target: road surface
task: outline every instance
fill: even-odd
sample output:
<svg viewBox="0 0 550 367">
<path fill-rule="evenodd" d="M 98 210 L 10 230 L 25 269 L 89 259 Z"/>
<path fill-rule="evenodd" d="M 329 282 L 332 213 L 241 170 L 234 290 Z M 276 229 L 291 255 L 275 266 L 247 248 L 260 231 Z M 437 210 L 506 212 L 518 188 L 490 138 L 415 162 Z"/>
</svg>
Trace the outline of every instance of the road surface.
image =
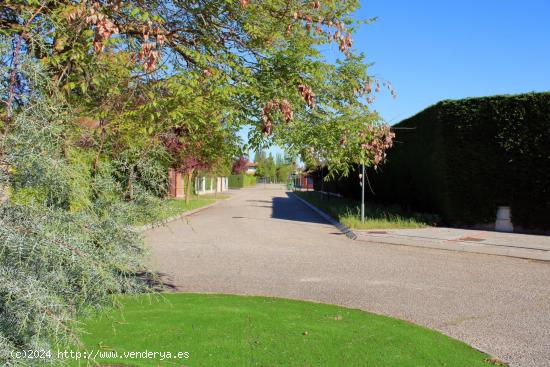
<svg viewBox="0 0 550 367">
<path fill-rule="evenodd" d="M 497 256 L 363 242 L 350 240 L 295 198 L 288 196 L 281 186 L 262 186 L 241 190 L 231 199 L 181 220 L 147 231 L 144 236 L 152 251 L 153 268 L 167 274 L 179 291 L 271 296 L 308 300 L 357 308 L 410 321 L 442 332 L 509 362 L 514 366 L 537 367 L 550 366 L 550 265 L 543 262 Z"/>
</svg>

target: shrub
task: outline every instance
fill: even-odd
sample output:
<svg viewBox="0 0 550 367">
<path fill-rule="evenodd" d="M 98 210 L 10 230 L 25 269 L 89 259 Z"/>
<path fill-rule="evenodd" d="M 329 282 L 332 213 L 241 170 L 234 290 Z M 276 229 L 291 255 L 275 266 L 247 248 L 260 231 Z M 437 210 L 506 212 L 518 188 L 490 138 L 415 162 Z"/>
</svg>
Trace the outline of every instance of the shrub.
<svg viewBox="0 0 550 367">
<path fill-rule="evenodd" d="M 244 175 L 244 186 L 247 187 L 255 186 L 257 182 L 257 178 L 254 176 L 248 175 Z"/>
<path fill-rule="evenodd" d="M 254 176 L 243 174 L 239 174 L 241 175 L 233 175 L 229 176 L 229 187 L 232 188 L 239 188 L 255 186 L 256 184 L 256 177 Z"/>
<path fill-rule="evenodd" d="M 0 187 L 10 187 L 10 198 L 0 204 L 0 364 L 4 366 L 38 365 L 47 361 L 15 359 L 11 352 L 19 350 L 48 350 L 52 342 L 67 343 L 76 341 L 75 325 L 73 321 L 77 315 L 89 309 L 108 305 L 114 293 L 139 292 L 148 290 L 148 286 L 141 274 L 147 273 L 143 260 L 145 252 L 138 234 L 126 227 L 121 219 L 128 220 L 128 209 L 132 204 L 120 201 L 120 184 L 115 181 L 111 165 L 103 163 L 93 179 L 86 163 L 90 161 L 85 153 L 78 158 L 68 150 L 66 137 L 71 125 L 67 121 L 68 112 L 45 97 L 30 103 L 16 115 L 5 141 L 2 159 L 10 170 L 0 170 Z M 60 366 L 61 361 L 48 361 Z"/>
</svg>

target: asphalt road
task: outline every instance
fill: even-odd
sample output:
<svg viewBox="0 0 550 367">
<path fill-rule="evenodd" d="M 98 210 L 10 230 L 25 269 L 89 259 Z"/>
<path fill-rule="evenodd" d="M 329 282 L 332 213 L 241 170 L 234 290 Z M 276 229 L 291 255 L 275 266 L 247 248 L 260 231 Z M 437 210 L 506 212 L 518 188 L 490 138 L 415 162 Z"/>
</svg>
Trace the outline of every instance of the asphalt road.
<svg viewBox="0 0 550 367">
<path fill-rule="evenodd" d="M 357 308 L 410 321 L 442 332 L 509 362 L 514 366 L 550 367 L 550 263 L 496 256 L 351 241 L 296 199 L 288 196 L 282 188 L 274 186 L 260 186 L 254 189 L 240 190 L 232 199 L 183 219 L 145 232 L 146 239 L 152 250 L 152 262 L 156 269 L 167 274 L 180 291 L 272 296 L 315 301 Z"/>
</svg>

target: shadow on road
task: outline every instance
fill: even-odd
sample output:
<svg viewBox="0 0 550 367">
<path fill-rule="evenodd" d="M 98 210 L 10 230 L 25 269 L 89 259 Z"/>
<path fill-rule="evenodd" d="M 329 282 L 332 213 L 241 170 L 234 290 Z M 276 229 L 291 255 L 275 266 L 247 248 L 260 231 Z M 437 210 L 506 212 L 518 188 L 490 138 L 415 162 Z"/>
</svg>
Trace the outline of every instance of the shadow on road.
<svg viewBox="0 0 550 367">
<path fill-rule="evenodd" d="M 295 221 L 312 223 L 327 224 L 327 222 L 315 212 L 296 199 L 288 196 L 288 193 L 286 197 L 274 197 L 272 201 L 272 218 Z"/>
</svg>

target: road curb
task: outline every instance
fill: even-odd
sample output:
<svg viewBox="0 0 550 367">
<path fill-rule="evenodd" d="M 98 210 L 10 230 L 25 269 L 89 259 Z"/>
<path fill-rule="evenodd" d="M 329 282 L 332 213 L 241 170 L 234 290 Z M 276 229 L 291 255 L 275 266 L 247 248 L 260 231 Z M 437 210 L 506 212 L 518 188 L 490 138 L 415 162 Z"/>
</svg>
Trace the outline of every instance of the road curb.
<svg viewBox="0 0 550 367">
<path fill-rule="evenodd" d="M 425 239 L 426 245 L 407 242 L 402 239 L 397 239 L 393 237 L 386 238 L 380 237 L 365 238 L 365 235 L 360 235 L 357 239 L 357 241 L 367 243 L 376 243 L 385 245 L 396 246 L 411 247 L 415 248 L 436 250 L 459 253 L 465 253 L 482 255 L 487 256 L 496 256 L 533 261 L 544 263 L 550 263 L 550 257 L 546 256 L 531 256 L 507 253 L 502 252 L 507 247 L 498 245 L 486 244 L 480 246 L 486 246 L 486 251 L 464 248 L 469 245 L 476 245 L 463 241 L 457 242 L 463 247 L 453 248 L 439 244 L 444 240 Z M 487 248 L 492 249 L 492 251 L 488 251 Z M 545 252 L 543 249 L 541 252 Z"/>
<path fill-rule="evenodd" d="M 169 223 L 197 213 L 217 205 L 222 202 L 225 202 L 232 199 L 235 196 L 233 195 L 226 199 L 218 199 L 213 203 L 197 208 L 184 212 L 175 216 L 164 219 L 161 221 L 140 226 L 131 226 L 132 230 L 136 231 L 141 233 L 154 228 L 160 227 Z"/>
<path fill-rule="evenodd" d="M 324 219 L 334 226 L 347 237 L 350 239 L 354 240 L 358 239 L 356 233 L 346 226 L 336 220 L 328 214 L 323 211 L 307 201 L 307 200 L 303 199 L 294 193 L 292 192 L 288 192 L 293 196 L 318 214 Z"/>
</svg>

